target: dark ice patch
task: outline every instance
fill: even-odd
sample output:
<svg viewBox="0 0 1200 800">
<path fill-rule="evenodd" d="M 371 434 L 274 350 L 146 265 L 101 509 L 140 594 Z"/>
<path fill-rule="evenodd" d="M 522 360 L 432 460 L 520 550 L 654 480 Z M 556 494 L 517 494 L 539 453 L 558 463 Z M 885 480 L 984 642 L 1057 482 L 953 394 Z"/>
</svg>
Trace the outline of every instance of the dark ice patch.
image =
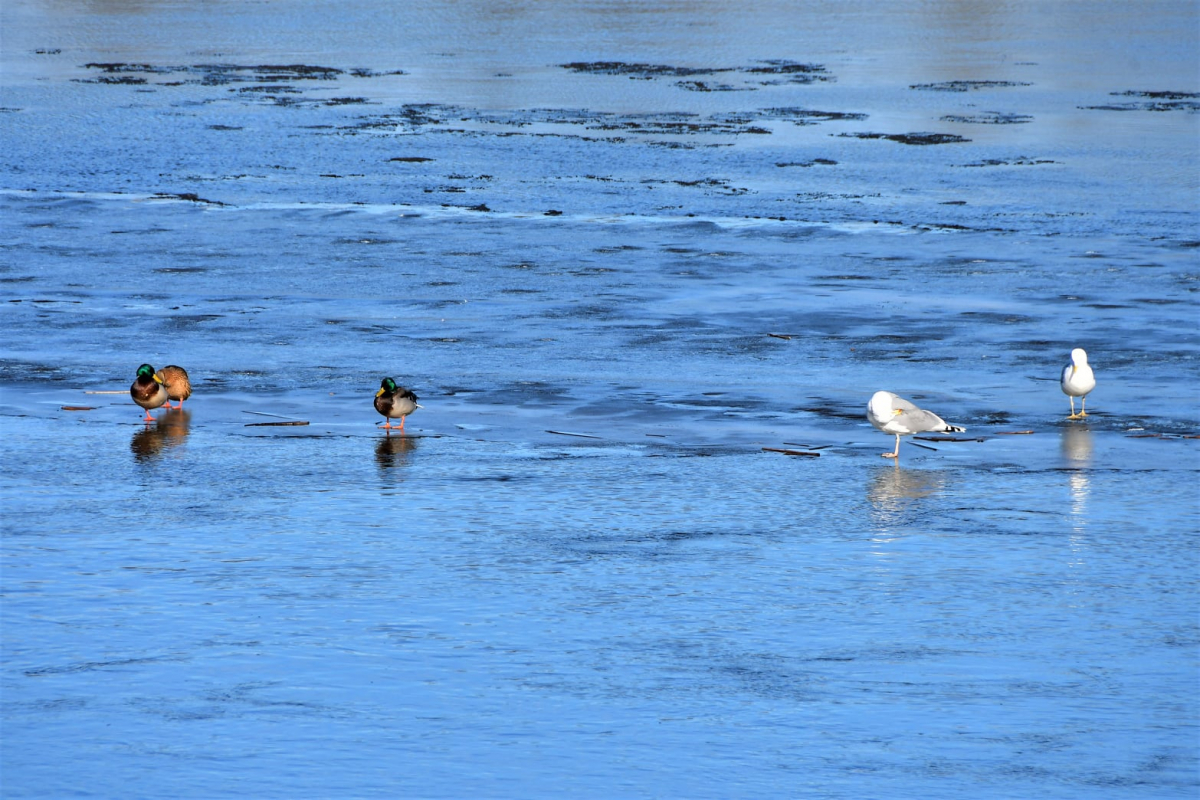
<svg viewBox="0 0 1200 800">
<path fill-rule="evenodd" d="M 945 115 L 940 118 L 942 121 L 969 124 L 984 124 L 999 125 L 1022 124 L 1032 122 L 1034 118 L 1030 115 L 996 112 L 985 112 L 977 114 L 956 115 L 958 114 Z"/>
<path fill-rule="evenodd" d="M 613 143 L 636 141 L 663 147 L 684 148 L 694 146 L 677 139 L 646 141 L 649 137 L 672 137 L 766 135 L 772 133 L 765 123 L 785 120 L 799 126 L 831 121 L 865 119 L 867 115 L 857 112 L 827 111 L 793 107 L 777 107 L 741 112 L 723 112 L 703 115 L 692 112 L 664 111 L 624 114 L 583 109 L 554 109 L 482 110 L 442 104 L 409 104 L 386 114 L 361 117 L 337 129 L 341 135 L 353 135 L 358 132 L 379 132 L 384 134 L 403 135 L 435 129 L 443 133 L 476 136 L 492 135 L 576 138 Z M 525 131 L 533 126 L 554 126 L 561 130 Z M 621 134 L 616 136 L 593 136 L 592 132 Z"/>
<path fill-rule="evenodd" d="M 302 80 L 333 80 L 344 72 L 335 68 L 299 64 L 287 65 L 247 65 L 225 64 L 177 65 L 155 65 L 144 63 L 110 62 L 89 62 L 83 66 L 87 69 L 97 70 L 110 76 L 155 75 L 186 75 L 192 77 L 182 83 L 199 83 L 203 85 L 220 85 L 228 83 L 245 82 L 269 83 Z"/>
<path fill-rule="evenodd" d="M 742 69 L 748 74 L 761 75 L 786 76 L 790 82 L 798 82 L 827 81 L 833 79 L 824 66 L 819 64 L 803 63 L 784 60 L 767 60 L 761 62 L 762 66 L 751 67 Z"/>
<path fill-rule="evenodd" d="M 922 132 L 899 134 L 890 134 L 874 132 L 837 133 L 837 136 L 845 138 L 872 139 L 883 139 L 903 144 L 920 146 L 970 142 L 971 140 L 955 134 L 939 133 L 926 133 Z"/>
<path fill-rule="evenodd" d="M 702 118 L 697 115 L 684 113 L 660 113 L 628 116 L 608 115 L 606 119 L 598 120 L 584 126 L 589 130 L 618 131 L 626 133 L 657 136 L 666 135 L 689 135 L 713 133 L 737 135 L 743 133 L 770 133 L 765 129 L 727 122 L 712 118 Z"/>
<path fill-rule="evenodd" d="M 1200 93 L 1164 91 L 1131 91 L 1113 92 L 1109 96 L 1138 98 L 1140 100 L 1089 106 L 1079 106 L 1084 110 L 1141 111 L 1167 112 L 1171 111 L 1200 112 Z"/>
<path fill-rule="evenodd" d="M 362 97 L 340 97 L 303 101 L 288 96 L 303 92 L 293 84 L 312 81 L 333 81 L 346 74 L 360 78 L 405 74 L 401 71 L 379 72 L 358 68 L 347 73 L 338 68 L 301 64 L 274 64 L 252 65 L 228 64 L 163 65 L 127 62 L 88 62 L 84 67 L 101 73 L 97 78 L 76 79 L 76 82 L 100 84 L 151 85 L 159 87 L 171 87 L 189 85 L 212 86 L 227 86 L 237 84 L 252 84 L 229 89 L 242 97 L 253 98 L 279 106 L 320 105 L 331 106 L 367 104 L 372 101 Z"/>
<path fill-rule="evenodd" d="M 1033 324 L 1036 320 L 1032 317 L 1018 314 L 974 311 L 964 311 L 957 315 L 972 322 L 981 322 L 989 324 L 1007 325 L 1018 324 Z"/>
<path fill-rule="evenodd" d="M 334 239 L 334 243 L 340 245 L 382 245 L 397 244 L 398 240 L 381 237 L 361 236 L 363 237 L 339 237 Z"/>
<path fill-rule="evenodd" d="M 162 200 L 178 200 L 195 203 L 218 206 L 225 206 L 226 204 L 222 202 L 203 198 L 194 193 L 172 193 L 158 192 L 153 195 L 151 199 Z"/>
<path fill-rule="evenodd" d="M 914 90 L 952 92 L 965 92 L 989 89 L 1022 87 L 1031 86 L 1031 83 L 999 80 L 961 80 L 919 84 L 910 85 L 909 88 Z"/>
<path fill-rule="evenodd" d="M 382 72 L 364 68 L 353 68 L 348 71 L 351 76 L 362 78 L 370 78 L 386 76 L 402 76 L 408 74 L 402 70 L 395 70 Z"/>
<path fill-rule="evenodd" d="M 102 76 L 89 82 L 101 84 L 120 85 L 139 85 L 148 83 L 145 78 L 134 76 Z"/>
<path fill-rule="evenodd" d="M 755 91 L 755 87 L 750 87 L 744 86 L 740 87 L 722 83 L 712 83 L 696 80 L 691 80 L 687 81 L 679 81 L 674 84 L 678 87 L 689 91 L 702 92 L 724 92 L 747 91 Z"/>
<path fill-rule="evenodd" d="M 650 80 L 657 77 L 687 77 L 697 75 L 710 75 L 734 70 L 730 68 L 692 68 L 653 64 L 618 62 L 620 61 L 600 61 L 596 62 L 573 62 L 559 65 L 563 68 L 580 73 L 623 76 Z"/>
<path fill-rule="evenodd" d="M 814 124 L 818 122 L 833 121 L 860 121 L 868 118 L 867 113 L 853 112 L 825 111 L 795 107 L 776 107 L 763 109 L 759 112 L 765 117 L 792 121 L 798 124 Z"/>
<path fill-rule="evenodd" d="M 999 159 L 985 159 L 975 162 L 959 165 L 963 167 L 984 167 L 1007 166 L 1026 166 L 1052 164 L 1059 163 L 1055 161 L 1047 159 L 1033 159 L 1023 156 L 1011 160 Z"/>
<path fill-rule="evenodd" d="M 0 359 L 0 381 L 10 384 L 39 383 L 47 381 L 59 382 L 79 380 L 79 376 L 73 367 L 59 366 L 39 362 L 25 361 L 14 359 Z"/>
<path fill-rule="evenodd" d="M 274 84 L 261 85 L 240 87 L 235 90 L 239 93 L 257 93 L 262 94 L 285 93 L 300 93 L 301 90 L 288 85 Z"/>
<path fill-rule="evenodd" d="M 660 184 L 670 184 L 688 188 L 695 187 L 712 190 L 708 193 L 729 196 L 737 196 L 745 194 L 750 190 L 744 188 L 731 186 L 728 180 L 716 178 L 704 178 L 692 180 L 679 180 L 645 179 L 640 182 L 645 185 Z"/>
<path fill-rule="evenodd" d="M 223 318 L 225 315 L 217 314 L 197 314 L 193 315 L 178 315 L 167 318 L 165 324 L 170 327 L 181 330 L 186 330 L 196 328 L 204 323 Z"/>
<path fill-rule="evenodd" d="M 822 158 L 817 158 L 809 161 L 795 162 L 776 162 L 775 166 L 779 168 L 797 167 L 801 167 L 805 168 L 820 165 L 832 166 L 837 165 L 838 161 Z"/>
<path fill-rule="evenodd" d="M 566 63 L 558 66 L 580 73 L 619 76 L 635 80 L 653 80 L 663 78 L 680 78 L 691 79 L 701 76 L 723 75 L 741 77 L 742 86 L 727 83 L 713 84 L 698 80 L 678 80 L 675 85 L 681 88 L 693 91 L 740 91 L 755 90 L 755 85 L 801 84 L 832 81 L 834 77 L 827 70 L 824 65 L 783 60 L 766 60 L 753 65 L 732 67 L 678 67 L 669 65 L 607 61 Z"/>
<path fill-rule="evenodd" d="M 333 80 L 344 72 L 340 69 L 300 64 L 284 65 L 261 65 L 249 66 L 225 64 L 199 65 L 189 68 L 189 71 L 204 73 L 206 78 L 211 81 L 248 79 L 263 82 L 291 80 Z"/>
<path fill-rule="evenodd" d="M 143 72 L 159 74 L 165 74 L 182 68 L 156 66 L 149 64 L 145 64 L 121 62 L 89 62 L 83 66 L 88 69 L 95 69 L 107 73 L 138 72 Z"/>
</svg>

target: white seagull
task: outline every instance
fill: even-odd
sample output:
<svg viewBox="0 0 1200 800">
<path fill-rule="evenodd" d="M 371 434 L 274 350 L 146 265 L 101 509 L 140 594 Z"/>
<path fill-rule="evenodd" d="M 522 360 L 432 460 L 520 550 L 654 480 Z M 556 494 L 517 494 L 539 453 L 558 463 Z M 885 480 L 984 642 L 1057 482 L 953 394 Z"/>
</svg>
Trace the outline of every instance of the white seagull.
<svg viewBox="0 0 1200 800">
<path fill-rule="evenodd" d="M 1086 352 L 1081 348 L 1076 348 L 1071 351 L 1070 362 L 1063 368 L 1060 385 L 1063 392 L 1069 396 L 1071 407 L 1071 413 L 1068 419 L 1076 419 L 1086 417 L 1086 395 L 1095 388 L 1096 382 L 1092 368 L 1088 365 Z M 1074 403 L 1074 397 L 1081 397 L 1081 410 L 1079 414 L 1075 414 Z"/>
<path fill-rule="evenodd" d="M 868 405 L 867 417 L 873 426 L 882 431 L 896 436 L 896 446 L 894 452 L 880 454 L 886 458 L 898 458 L 901 436 L 927 432 L 965 432 L 965 428 L 949 424 L 933 413 L 922 409 L 891 392 L 878 391 L 872 397 Z"/>
</svg>

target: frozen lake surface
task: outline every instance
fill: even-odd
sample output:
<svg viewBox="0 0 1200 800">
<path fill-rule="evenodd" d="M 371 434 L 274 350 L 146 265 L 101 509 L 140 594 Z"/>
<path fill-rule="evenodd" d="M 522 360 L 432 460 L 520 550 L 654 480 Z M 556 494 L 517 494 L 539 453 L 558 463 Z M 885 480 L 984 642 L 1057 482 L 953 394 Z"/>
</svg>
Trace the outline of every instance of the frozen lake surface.
<svg viewBox="0 0 1200 800">
<path fill-rule="evenodd" d="M 412 3 L 383 14 L 375 2 L 48 3 L 11 0 L 0 9 L 0 408 L 3 518 L 0 791 L 6 797 L 1195 797 L 1200 788 L 1200 482 L 1200 202 L 1200 20 L 1194 3 L 796 4 Z M 866 402 L 876 389 L 896 391 L 968 430 L 954 441 L 904 441 L 898 463 L 878 457 L 894 441 L 866 423 Z M 187 366 L 195 395 L 146 425 L 126 389 L 140 363 Z M 1056 379 L 1072 347 L 1086 347 L 1098 377 L 1086 420 L 1072 420 Z M 382 432 L 370 398 L 386 374 L 421 396 L 404 436 Z"/>
</svg>

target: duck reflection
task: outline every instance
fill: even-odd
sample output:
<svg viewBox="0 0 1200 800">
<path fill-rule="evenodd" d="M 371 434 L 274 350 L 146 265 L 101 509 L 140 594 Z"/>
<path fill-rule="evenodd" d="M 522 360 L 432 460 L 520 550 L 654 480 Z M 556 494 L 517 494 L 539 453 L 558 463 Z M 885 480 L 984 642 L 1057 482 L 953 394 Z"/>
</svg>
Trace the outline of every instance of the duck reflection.
<svg viewBox="0 0 1200 800">
<path fill-rule="evenodd" d="M 131 451 L 138 462 L 148 462 L 159 456 L 164 450 L 181 445 L 189 434 L 191 412 L 187 410 L 173 409 L 158 416 L 152 426 L 148 424 L 134 434 L 130 443 Z"/>
<path fill-rule="evenodd" d="M 386 436 L 378 440 L 375 449 L 375 455 L 378 466 L 382 472 L 397 467 L 402 467 L 406 465 L 409 454 L 417 449 L 417 437 L 399 436 Z"/>
</svg>

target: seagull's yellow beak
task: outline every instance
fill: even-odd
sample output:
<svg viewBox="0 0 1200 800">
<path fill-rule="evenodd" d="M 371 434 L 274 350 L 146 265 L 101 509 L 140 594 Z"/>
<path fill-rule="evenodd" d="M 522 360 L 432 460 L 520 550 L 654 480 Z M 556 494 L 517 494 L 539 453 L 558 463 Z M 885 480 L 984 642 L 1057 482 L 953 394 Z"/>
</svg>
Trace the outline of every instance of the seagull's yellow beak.
<svg viewBox="0 0 1200 800">
<path fill-rule="evenodd" d="M 893 412 L 893 417 L 902 413 L 902 409 L 893 409 L 892 414 Z"/>
<path fill-rule="evenodd" d="M 1073 377 L 1074 376 L 1078 368 L 1076 364 L 1072 363 L 1072 369 L 1071 373 Z"/>
<path fill-rule="evenodd" d="M 385 389 L 381 388 L 376 392 L 375 397 L 378 397 L 385 393 Z"/>
</svg>

